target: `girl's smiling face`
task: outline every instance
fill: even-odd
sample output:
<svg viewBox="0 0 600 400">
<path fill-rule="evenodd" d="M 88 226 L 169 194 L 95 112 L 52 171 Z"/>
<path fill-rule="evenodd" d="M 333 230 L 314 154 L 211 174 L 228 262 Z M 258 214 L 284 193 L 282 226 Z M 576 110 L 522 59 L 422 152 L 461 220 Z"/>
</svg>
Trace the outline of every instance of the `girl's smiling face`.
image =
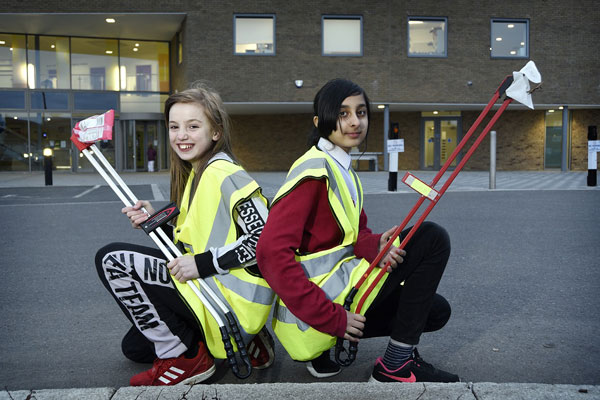
<svg viewBox="0 0 600 400">
<path fill-rule="evenodd" d="M 211 125 L 207 117 L 203 106 L 197 103 L 176 103 L 171 108 L 169 112 L 169 139 L 172 148 L 179 157 L 183 160 L 194 164 L 200 160 L 212 147 L 214 143 L 219 139 L 220 133 L 213 130 Z"/>
<path fill-rule="evenodd" d="M 352 147 L 359 146 L 365 138 L 367 133 L 369 122 L 365 97 L 361 94 L 347 97 L 343 100 L 340 108 L 338 121 L 336 130 L 332 131 L 328 138 L 330 141 L 349 153 Z"/>
</svg>

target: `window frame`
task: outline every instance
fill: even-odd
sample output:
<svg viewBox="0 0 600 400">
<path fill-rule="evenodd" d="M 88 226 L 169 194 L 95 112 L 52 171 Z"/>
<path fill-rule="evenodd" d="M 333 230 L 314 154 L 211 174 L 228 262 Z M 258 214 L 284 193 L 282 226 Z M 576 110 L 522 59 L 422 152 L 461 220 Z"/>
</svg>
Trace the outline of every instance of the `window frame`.
<svg viewBox="0 0 600 400">
<path fill-rule="evenodd" d="M 258 14 L 238 13 L 234 13 L 233 18 L 233 55 L 238 56 L 276 56 L 276 14 Z M 273 26 L 273 51 L 270 53 L 249 53 L 245 52 L 243 53 L 239 53 L 236 51 L 237 41 L 236 43 L 237 23 L 236 25 L 237 18 L 243 18 L 266 19 L 271 19 Z"/>
<path fill-rule="evenodd" d="M 326 14 L 321 15 L 321 55 L 325 57 L 364 57 L 364 19 L 362 15 L 344 15 Z M 325 52 L 325 19 L 350 20 L 356 20 L 360 21 L 360 50 L 359 54 L 351 53 L 342 53 L 330 54 Z"/>
<path fill-rule="evenodd" d="M 530 22 L 528 18 L 490 18 L 490 59 L 528 59 L 530 52 L 530 37 L 529 33 L 530 27 Z M 510 23 L 508 22 L 517 23 L 525 23 L 525 29 L 526 27 L 525 36 L 525 55 L 521 56 L 517 55 L 513 56 L 493 56 L 493 44 L 495 43 L 495 39 L 492 34 L 493 30 L 494 23 Z"/>
<path fill-rule="evenodd" d="M 448 17 L 434 17 L 412 16 L 407 16 L 407 56 L 411 58 L 448 58 Z M 444 54 L 411 54 L 410 49 L 410 21 L 414 20 L 419 21 L 435 21 L 444 22 L 445 26 L 444 45 Z"/>
</svg>

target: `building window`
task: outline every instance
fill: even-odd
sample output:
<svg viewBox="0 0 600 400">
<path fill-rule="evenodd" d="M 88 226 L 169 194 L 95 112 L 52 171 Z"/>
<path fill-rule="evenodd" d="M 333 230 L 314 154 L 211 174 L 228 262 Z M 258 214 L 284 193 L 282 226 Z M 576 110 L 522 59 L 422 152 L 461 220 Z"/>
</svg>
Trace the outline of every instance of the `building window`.
<svg viewBox="0 0 600 400">
<path fill-rule="evenodd" d="M 118 61 L 118 39 L 71 38 L 71 45 L 72 50 L 71 59 L 72 81 L 72 89 L 77 90 L 111 90 L 118 91 L 120 88 L 120 73 Z"/>
<path fill-rule="evenodd" d="M 432 18 L 416 17 L 408 17 L 408 57 L 447 57 L 447 18 L 443 17 Z"/>
<path fill-rule="evenodd" d="M 0 34 L 0 87 L 5 88 L 27 88 L 27 83 L 26 43 L 26 36 L 13 34 Z"/>
<path fill-rule="evenodd" d="M 167 42 L 156 42 L 125 40 L 120 40 L 120 87 L 121 91 L 142 91 L 169 92 L 169 50 Z"/>
<path fill-rule="evenodd" d="M 491 42 L 490 49 L 492 58 L 529 58 L 529 20 L 491 19 Z"/>
<path fill-rule="evenodd" d="M 275 15 L 239 15 L 234 15 L 234 54 L 241 55 L 275 55 Z"/>
<path fill-rule="evenodd" d="M 70 62 L 69 37 L 63 37 L 31 35 L 27 37 L 28 59 L 28 87 L 31 89 L 70 89 Z"/>
<path fill-rule="evenodd" d="M 363 56 L 362 25 L 362 16 L 335 16 L 327 15 L 322 17 L 322 55 L 327 56 Z"/>
</svg>

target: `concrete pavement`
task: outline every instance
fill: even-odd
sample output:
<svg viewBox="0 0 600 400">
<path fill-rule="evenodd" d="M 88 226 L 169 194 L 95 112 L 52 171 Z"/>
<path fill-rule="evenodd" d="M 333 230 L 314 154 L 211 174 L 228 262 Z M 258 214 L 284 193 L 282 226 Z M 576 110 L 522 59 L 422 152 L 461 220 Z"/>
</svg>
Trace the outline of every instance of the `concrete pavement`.
<svg viewBox="0 0 600 400">
<path fill-rule="evenodd" d="M 419 399 L 600 399 L 600 386 L 588 385 L 562 385 L 527 383 L 488 383 L 484 382 L 447 384 L 394 384 L 390 385 L 349 382 L 317 382 L 308 383 L 218 384 L 156 388 L 136 388 L 130 387 L 77 389 L 79 388 L 23 391 L 0 391 L 0 400 L 35 399 L 201 399 L 266 399 L 327 397 L 331 399 L 394 399 L 398 398 Z M 598 190 L 598 187 L 586 187 L 586 172 L 518 172 L 498 172 L 496 190 Z M 167 172 L 152 173 L 125 173 L 121 175 L 128 184 L 153 184 L 155 200 L 167 200 L 169 180 Z M 489 176 L 487 172 L 475 172 L 465 171 L 460 174 L 449 191 L 489 191 Z M 97 173 L 74 173 L 57 171 L 53 175 L 54 186 L 87 186 L 106 185 Z M 0 187 L 44 187 L 44 173 L 0 173 Z M 387 193 L 387 174 L 383 172 L 360 172 L 360 176 L 366 193 Z M 285 176 L 284 172 L 270 173 L 251 173 L 263 187 L 267 196 L 272 197 Z M 416 171 L 415 175 L 426 182 L 430 181 L 434 173 L 426 171 Z M 398 191 L 411 191 L 399 182 Z"/>
</svg>

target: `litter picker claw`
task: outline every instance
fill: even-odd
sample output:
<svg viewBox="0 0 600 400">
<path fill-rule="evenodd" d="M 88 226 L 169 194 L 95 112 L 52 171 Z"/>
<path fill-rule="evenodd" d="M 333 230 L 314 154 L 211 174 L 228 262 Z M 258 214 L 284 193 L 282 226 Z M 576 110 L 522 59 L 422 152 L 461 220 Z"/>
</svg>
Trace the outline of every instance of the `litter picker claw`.
<svg viewBox="0 0 600 400">
<path fill-rule="evenodd" d="M 396 228 L 386 244 L 359 280 L 350 291 L 345 300 L 344 308 L 349 311 L 356 295 L 362 285 L 389 250 L 395 240 L 414 216 L 425 200 L 430 200 L 429 204 L 399 245 L 399 249 L 403 249 L 438 202 L 480 144 L 502 114 L 513 100 L 508 94 L 509 89 L 519 101 L 532 108 L 531 93 L 540 87 L 539 85 L 530 91 L 528 79 L 536 83 L 541 83 L 541 77 L 534 64 L 531 60 L 520 72 L 513 72 L 513 76 L 507 76 L 497 89 L 487 105 L 429 185 L 407 172 L 401 180 L 421 196 L 400 225 Z M 501 105 L 439 190 L 434 189 L 437 183 L 457 157 L 494 105 L 502 96 L 506 96 Z M 344 346 L 343 339 L 338 337 L 335 350 L 335 358 L 337 363 L 342 366 L 350 366 L 355 359 L 358 347 L 357 342 L 350 342 L 347 350 Z M 365 301 L 381 279 L 387 272 L 390 262 L 388 261 L 361 297 L 354 312 L 360 314 Z M 344 352 L 348 355 L 343 357 Z"/>
<path fill-rule="evenodd" d="M 251 375 L 252 368 L 243 338 L 233 313 L 214 292 L 202 278 L 186 282 L 207 309 L 219 326 L 228 362 L 235 376 L 242 379 L 246 378 Z M 71 138 L 76 147 L 80 150 L 118 196 L 125 206 L 133 206 L 138 200 L 133 193 L 93 142 L 89 143 L 81 142 L 75 130 Z M 142 227 L 163 253 L 168 261 L 183 255 L 179 249 L 167 235 L 160 226 L 178 213 L 173 203 L 151 216 L 146 209 L 142 209 L 149 217 Z M 239 363 L 230 336 L 234 338 L 243 366 Z"/>
</svg>

